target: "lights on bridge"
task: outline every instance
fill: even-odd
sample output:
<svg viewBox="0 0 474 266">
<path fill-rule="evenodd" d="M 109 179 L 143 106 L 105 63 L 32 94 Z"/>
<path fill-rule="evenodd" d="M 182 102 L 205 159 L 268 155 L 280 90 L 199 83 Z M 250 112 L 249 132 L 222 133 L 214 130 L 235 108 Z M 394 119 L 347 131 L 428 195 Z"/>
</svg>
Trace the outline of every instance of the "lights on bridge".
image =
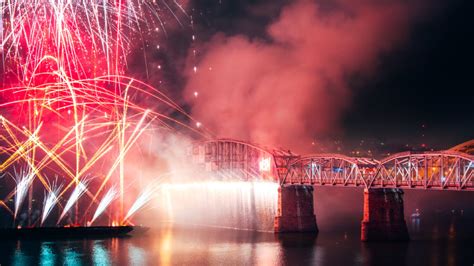
<svg viewBox="0 0 474 266">
<path fill-rule="evenodd" d="M 469 164 L 467 168 L 470 169 L 470 168 L 474 168 L 474 165 L 472 161 L 470 162 L 469 163 Z"/>
<path fill-rule="evenodd" d="M 270 172 L 271 168 L 271 158 L 262 158 L 259 162 L 259 170 L 262 172 Z"/>
<path fill-rule="evenodd" d="M 334 173 L 342 173 L 343 172 L 343 168 L 341 167 L 333 167 L 332 170 Z"/>
</svg>

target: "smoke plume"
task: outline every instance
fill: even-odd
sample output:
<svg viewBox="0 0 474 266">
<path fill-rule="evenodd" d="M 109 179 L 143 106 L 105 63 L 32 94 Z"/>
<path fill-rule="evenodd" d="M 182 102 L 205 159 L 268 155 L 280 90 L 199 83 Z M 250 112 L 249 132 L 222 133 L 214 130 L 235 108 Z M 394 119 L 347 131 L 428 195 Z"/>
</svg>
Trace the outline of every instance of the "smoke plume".
<svg viewBox="0 0 474 266">
<path fill-rule="evenodd" d="M 203 53 L 199 58 L 197 68 L 189 67 L 188 80 L 185 91 L 185 97 L 192 107 L 192 115 L 219 137 L 231 137 L 279 147 L 286 147 L 303 151 L 319 136 L 327 136 L 338 130 L 341 117 L 350 106 L 353 93 L 348 83 L 353 76 L 369 77 L 376 67 L 380 56 L 391 51 L 405 39 L 414 14 L 413 4 L 397 1 L 339 1 L 335 4 L 324 6 L 319 5 L 312 1 L 300 0 L 283 8 L 279 17 L 267 27 L 267 36 L 251 39 L 245 35 L 226 36 L 222 33 L 218 33 L 207 43 L 198 48 Z"/>
</svg>

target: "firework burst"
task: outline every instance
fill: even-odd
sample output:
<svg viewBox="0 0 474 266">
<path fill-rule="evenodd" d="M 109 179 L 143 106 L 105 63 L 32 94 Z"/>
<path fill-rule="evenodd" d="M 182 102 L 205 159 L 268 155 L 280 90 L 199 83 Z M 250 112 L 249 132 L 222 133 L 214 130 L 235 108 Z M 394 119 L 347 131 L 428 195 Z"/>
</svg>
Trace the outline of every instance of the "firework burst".
<svg viewBox="0 0 474 266">
<path fill-rule="evenodd" d="M 2 56 L 2 86 L 0 90 L 0 160 L 0 172 L 8 172 L 16 166 L 27 166 L 28 171 L 15 172 L 16 189 L 2 200 L 2 206 L 8 209 L 4 202 L 15 196 L 14 219 L 20 210 L 29 188 L 37 183 L 42 185 L 46 190 L 40 225 L 44 222 L 60 198 L 69 193 L 69 199 L 63 209 L 57 223 L 76 205 L 74 222 L 78 222 L 78 202 L 85 194 L 89 199 L 88 211 L 94 204 L 98 206 L 92 222 L 109 206 L 117 195 L 120 199 L 118 210 L 120 220 L 126 220 L 149 200 L 151 191 L 145 190 L 133 205 L 126 218 L 124 208 L 125 157 L 145 132 L 174 128 L 171 124 L 183 127 L 199 133 L 195 128 L 170 116 L 133 102 L 133 98 L 146 98 L 158 105 L 163 106 L 194 122 L 178 105 L 160 91 L 138 80 L 125 76 L 126 60 L 136 38 L 164 28 L 166 16 L 170 16 L 180 23 L 180 17 L 186 17 L 183 7 L 177 1 L 117 0 L 50 0 L 10 0 L 0 2 L 0 45 Z M 51 185 L 47 177 L 50 173 L 64 179 L 64 186 Z M 106 187 L 113 187 L 118 184 L 118 190 L 110 189 L 100 202 L 98 198 Z M 87 174 L 94 176 L 95 183 L 86 179 Z"/>
<path fill-rule="evenodd" d="M 55 181 L 51 187 L 51 191 L 45 194 L 43 206 L 43 212 L 40 225 L 41 224 L 42 225 L 54 207 L 54 206 L 58 200 L 58 196 L 61 190 L 62 186 L 63 185 L 57 185 Z"/>
</svg>

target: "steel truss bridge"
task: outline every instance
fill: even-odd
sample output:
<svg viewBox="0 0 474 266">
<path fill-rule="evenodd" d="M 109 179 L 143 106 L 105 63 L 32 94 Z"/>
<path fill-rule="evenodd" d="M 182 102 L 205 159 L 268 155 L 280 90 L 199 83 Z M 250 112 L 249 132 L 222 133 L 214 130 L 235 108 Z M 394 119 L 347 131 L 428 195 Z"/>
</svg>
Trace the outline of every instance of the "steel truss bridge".
<svg viewBox="0 0 474 266">
<path fill-rule="evenodd" d="M 377 188 L 427 189 L 438 190 L 463 190 L 474 191 L 474 155 L 470 154 L 474 140 L 457 146 L 450 150 L 425 152 L 406 152 L 398 153 L 381 160 L 369 158 L 351 157 L 339 154 L 319 154 L 299 155 L 280 149 L 273 149 L 238 140 L 228 139 L 217 139 L 195 143 L 192 149 L 192 153 L 194 162 L 204 166 L 206 171 L 218 173 L 221 178 L 238 178 L 246 180 L 264 179 L 278 182 L 282 185 L 290 184 L 326 186 Z"/>
</svg>

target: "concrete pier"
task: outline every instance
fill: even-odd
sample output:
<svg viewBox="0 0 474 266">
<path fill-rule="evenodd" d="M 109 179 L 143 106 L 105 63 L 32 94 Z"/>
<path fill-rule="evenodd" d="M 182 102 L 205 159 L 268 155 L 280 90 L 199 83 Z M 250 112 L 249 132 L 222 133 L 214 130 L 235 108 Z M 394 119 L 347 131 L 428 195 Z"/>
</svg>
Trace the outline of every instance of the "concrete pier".
<svg viewBox="0 0 474 266">
<path fill-rule="evenodd" d="M 291 232 L 311 232 L 318 233 L 318 228 L 316 222 L 316 218 L 314 214 L 313 199 L 313 187 L 305 185 L 289 185 L 279 187 L 278 192 L 278 206 L 277 215 L 274 221 L 274 230 L 276 233 Z"/>
<path fill-rule="evenodd" d="M 399 189 L 366 189 L 364 192 L 364 212 L 361 227 L 361 241 L 404 241 L 409 240 L 409 236 L 406 223 L 404 216 L 403 190 Z"/>
</svg>

